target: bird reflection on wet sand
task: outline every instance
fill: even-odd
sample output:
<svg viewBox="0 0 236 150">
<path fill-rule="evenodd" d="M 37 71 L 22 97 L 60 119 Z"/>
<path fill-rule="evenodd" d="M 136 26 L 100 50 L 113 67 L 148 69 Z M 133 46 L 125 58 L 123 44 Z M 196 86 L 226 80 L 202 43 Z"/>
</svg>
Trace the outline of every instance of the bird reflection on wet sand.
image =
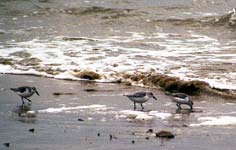
<svg viewBox="0 0 236 150">
<path fill-rule="evenodd" d="M 37 113 L 36 112 L 31 110 L 31 105 L 25 105 L 21 106 L 17 106 L 13 112 L 18 115 L 17 120 L 24 123 L 35 123 L 37 115 Z"/>
<path fill-rule="evenodd" d="M 188 109 L 176 109 L 176 113 L 179 114 L 189 114 L 195 111 Z"/>
</svg>

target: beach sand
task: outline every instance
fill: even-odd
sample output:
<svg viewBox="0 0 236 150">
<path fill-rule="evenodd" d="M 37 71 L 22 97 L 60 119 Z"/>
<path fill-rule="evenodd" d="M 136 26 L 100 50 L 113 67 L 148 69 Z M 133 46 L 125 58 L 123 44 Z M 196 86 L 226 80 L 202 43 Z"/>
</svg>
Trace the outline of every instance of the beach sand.
<svg viewBox="0 0 236 150">
<path fill-rule="evenodd" d="M 157 89 L 121 85 L 123 84 L 98 83 L 86 81 L 74 81 L 58 80 L 49 78 L 21 75 L 8 75 L 2 74 L 0 77 L 0 129 L 1 136 L 0 141 L 0 149 L 8 149 L 25 150 L 29 149 L 42 150 L 48 149 L 53 150 L 63 150 L 67 149 L 74 150 L 80 149 L 101 150 L 108 149 L 112 150 L 125 149 L 133 149 L 137 150 L 146 149 L 152 150 L 161 149 L 183 149 L 181 150 L 196 149 L 200 150 L 209 149 L 220 150 L 225 149 L 230 150 L 235 148 L 236 144 L 233 140 L 236 135 L 236 125 L 235 120 L 236 116 L 235 107 L 235 102 L 212 96 L 202 95 L 198 97 L 193 97 L 194 105 L 193 112 L 188 112 L 187 109 L 180 112 L 176 112 L 176 105 L 161 91 Z M 135 91 L 152 91 L 159 101 L 151 100 L 144 104 L 145 112 L 133 111 L 133 103 L 122 95 L 126 93 L 131 93 Z M 8 89 L 12 87 L 17 87 L 23 85 L 36 86 L 41 96 L 34 95 L 31 97 L 32 103 L 21 107 L 21 99 L 13 92 Z M 172 139 L 161 139 L 156 137 L 155 133 L 163 130 L 169 131 L 176 136 Z M 149 129 L 153 129 L 153 133 L 147 133 Z M 140 109 L 139 104 L 136 108 Z"/>
</svg>

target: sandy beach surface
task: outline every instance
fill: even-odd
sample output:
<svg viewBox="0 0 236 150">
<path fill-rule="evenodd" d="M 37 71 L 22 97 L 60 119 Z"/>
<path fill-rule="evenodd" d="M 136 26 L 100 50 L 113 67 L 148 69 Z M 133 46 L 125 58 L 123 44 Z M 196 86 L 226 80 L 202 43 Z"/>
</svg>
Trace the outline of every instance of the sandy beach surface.
<svg viewBox="0 0 236 150">
<path fill-rule="evenodd" d="M 158 149 L 169 150 L 235 150 L 236 120 L 235 102 L 236 92 L 236 4 L 236 0 L 144 0 L 49 0 L 0 0 L 0 150 L 109 150 L 144 150 L 154 150 Z M 177 91 L 189 94 L 199 94 L 199 96 L 193 96 L 193 111 L 189 111 L 187 106 L 183 106 L 184 110 L 178 111 L 175 103 L 163 91 Z M 123 95 L 137 91 L 152 91 L 158 100 L 150 100 L 144 104 L 144 112 L 137 104 L 137 111 L 133 111 L 133 103 Z M 38 89 L 40 96 L 34 95 L 29 98 L 33 101 L 22 106 L 20 97 L 9 89 L 25 85 L 34 86 Z M 165 139 L 156 137 L 156 132 L 167 131 L 173 134 L 174 138 Z M 84 81 L 71 81 L 83 79 L 94 80 L 98 82 Z M 137 87 L 146 86 L 150 88 Z"/>
<path fill-rule="evenodd" d="M 113 150 L 124 149 L 133 149 L 137 150 L 146 149 L 152 150 L 161 149 L 180 149 L 184 150 L 191 149 L 209 149 L 220 150 L 225 149 L 230 150 L 235 148 L 236 144 L 234 140 L 236 133 L 235 125 L 236 121 L 235 103 L 231 101 L 226 101 L 220 98 L 203 96 L 199 97 L 193 97 L 194 105 L 194 109 L 192 113 L 185 110 L 176 113 L 176 106 L 163 92 L 156 89 L 150 89 L 138 87 L 134 87 L 117 84 L 99 83 L 84 81 L 69 81 L 31 76 L 19 75 L 0 75 L 0 131 L 1 135 L 0 142 L 0 150 L 8 149 L 23 150 L 29 149 L 42 150 L 63 150 L 68 149 L 73 150 L 84 149 L 88 150 L 98 149 L 102 150 L 107 149 Z M 123 94 L 138 91 L 153 91 L 159 101 L 151 100 L 144 104 L 145 111 L 133 111 L 133 104 Z M 8 89 L 12 87 L 17 87 L 24 85 L 36 86 L 41 96 L 34 95 L 30 98 L 33 102 L 22 107 L 20 97 Z M 156 137 L 156 133 L 163 130 L 169 131 L 176 136 L 172 139 L 162 139 Z"/>
</svg>

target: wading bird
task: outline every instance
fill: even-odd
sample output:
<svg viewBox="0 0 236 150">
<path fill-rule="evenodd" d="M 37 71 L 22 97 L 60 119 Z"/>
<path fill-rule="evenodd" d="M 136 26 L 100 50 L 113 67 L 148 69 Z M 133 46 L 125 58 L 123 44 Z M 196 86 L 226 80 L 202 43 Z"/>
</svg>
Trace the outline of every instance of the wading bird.
<svg viewBox="0 0 236 150">
<path fill-rule="evenodd" d="M 182 93 L 166 93 L 166 95 L 170 96 L 170 97 L 174 103 L 175 101 L 176 103 L 176 104 L 179 110 L 182 109 L 181 106 L 182 104 L 187 105 L 191 108 L 189 109 L 192 110 L 193 103 L 191 99 L 191 97 L 186 94 Z"/>
<path fill-rule="evenodd" d="M 12 92 L 13 91 L 20 96 L 22 101 L 22 105 L 24 105 L 25 101 L 24 103 L 24 99 L 28 100 L 29 102 L 33 102 L 28 98 L 31 97 L 35 92 L 39 97 L 39 94 L 36 88 L 35 87 L 23 86 L 21 87 L 15 88 L 11 88 Z"/>
<path fill-rule="evenodd" d="M 153 94 L 152 92 L 136 92 L 132 94 L 123 95 L 129 98 L 130 100 L 134 102 L 134 110 L 136 110 L 136 103 L 139 103 L 141 105 L 142 111 L 144 108 L 142 104 L 149 100 L 151 98 L 155 99 L 156 101 L 157 99 Z"/>
</svg>

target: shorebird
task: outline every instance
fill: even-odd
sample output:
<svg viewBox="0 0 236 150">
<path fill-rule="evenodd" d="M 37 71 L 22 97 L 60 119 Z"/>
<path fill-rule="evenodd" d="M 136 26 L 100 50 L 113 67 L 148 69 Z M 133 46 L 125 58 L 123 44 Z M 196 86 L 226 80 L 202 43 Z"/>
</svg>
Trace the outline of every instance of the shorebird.
<svg viewBox="0 0 236 150">
<path fill-rule="evenodd" d="M 22 105 L 24 105 L 24 99 L 28 100 L 29 102 L 33 102 L 28 98 L 31 97 L 35 92 L 39 97 L 39 94 L 36 88 L 35 87 L 23 86 L 21 87 L 15 88 L 11 88 L 12 92 L 13 91 L 20 96 L 22 101 Z"/>
<path fill-rule="evenodd" d="M 151 98 L 155 99 L 156 101 L 157 99 L 153 94 L 152 92 L 136 92 L 132 94 L 123 95 L 129 98 L 130 100 L 134 102 L 134 110 L 136 110 L 136 103 L 140 103 L 140 104 L 142 108 L 143 111 L 144 108 L 142 104 L 149 100 Z"/>
<path fill-rule="evenodd" d="M 182 110 L 181 105 L 182 104 L 184 104 L 189 106 L 191 111 L 192 109 L 193 103 L 191 99 L 191 97 L 186 94 L 182 93 L 166 93 L 166 95 L 170 96 L 170 97 L 174 103 L 175 101 L 179 111 L 181 108 Z"/>
</svg>

